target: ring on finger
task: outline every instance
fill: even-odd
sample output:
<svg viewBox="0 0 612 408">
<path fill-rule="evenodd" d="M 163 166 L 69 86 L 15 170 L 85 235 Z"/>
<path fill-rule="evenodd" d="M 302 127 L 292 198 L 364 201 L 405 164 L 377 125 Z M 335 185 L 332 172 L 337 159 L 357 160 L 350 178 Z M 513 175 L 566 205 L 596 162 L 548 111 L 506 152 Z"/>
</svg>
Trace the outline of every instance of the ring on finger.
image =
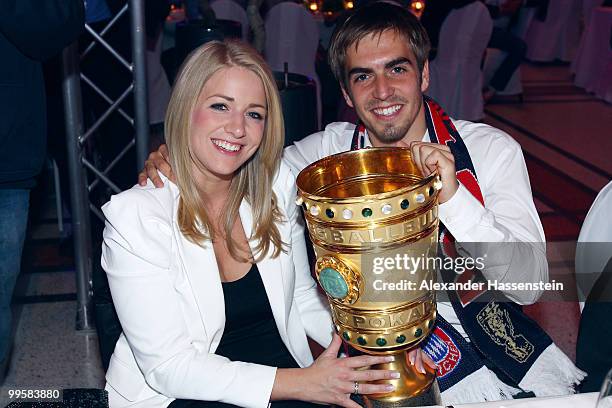
<svg viewBox="0 0 612 408">
<path fill-rule="evenodd" d="M 354 393 L 355 395 L 359 395 L 359 384 L 356 380 L 354 383 Z"/>
</svg>

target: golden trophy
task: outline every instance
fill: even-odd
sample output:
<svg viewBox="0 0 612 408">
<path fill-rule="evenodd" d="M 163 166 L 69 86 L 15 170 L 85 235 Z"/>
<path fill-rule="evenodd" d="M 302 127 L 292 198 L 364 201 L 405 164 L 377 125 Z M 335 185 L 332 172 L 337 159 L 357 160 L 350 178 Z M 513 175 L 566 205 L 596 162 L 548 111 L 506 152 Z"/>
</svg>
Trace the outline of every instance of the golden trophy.
<svg viewBox="0 0 612 408">
<path fill-rule="evenodd" d="M 434 326 L 436 315 L 435 293 L 431 288 L 437 273 L 434 263 L 426 260 L 436 258 L 438 246 L 438 192 L 442 185 L 437 173 L 424 177 L 413 162 L 409 148 L 370 148 L 329 156 L 306 167 L 297 177 L 298 196 L 297 204 L 302 206 L 311 240 L 317 256 L 315 270 L 318 281 L 328 298 L 336 331 L 351 347 L 368 354 L 395 355 L 395 361 L 371 367 L 400 371 L 400 379 L 379 381 L 396 385 L 393 392 L 362 397 L 366 406 L 386 407 L 436 405 L 440 403 L 434 371 L 427 367 L 424 375 L 407 362 L 406 351 L 416 346 L 427 337 Z"/>
</svg>

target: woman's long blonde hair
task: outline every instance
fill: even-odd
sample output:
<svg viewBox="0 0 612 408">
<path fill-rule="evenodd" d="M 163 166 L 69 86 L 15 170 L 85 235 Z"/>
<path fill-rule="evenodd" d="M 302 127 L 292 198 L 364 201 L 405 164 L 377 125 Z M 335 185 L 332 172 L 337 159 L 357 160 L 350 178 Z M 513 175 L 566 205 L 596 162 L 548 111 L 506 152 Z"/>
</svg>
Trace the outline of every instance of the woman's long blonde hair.
<svg viewBox="0 0 612 408">
<path fill-rule="evenodd" d="M 165 120 L 165 133 L 170 156 L 170 160 L 180 193 L 178 212 L 178 222 L 181 230 L 187 239 L 201 246 L 215 238 L 211 220 L 204 207 L 198 187 L 193 182 L 193 162 L 190 144 L 191 118 L 201 92 L 205 84 L 215 72 L 228 67 L 240 67 L 250 70 L 259 77 L 264 87 L 267 107 L 266 121 L 262 141 L 255 154 L 238 169 L 231 182 L 229 197 L 221 216 L 226 243 L 232 257 L 240 261 L 257 261 L 268 254 L 271 244 L 273 248 L 272 257 L 278 256 L 284 245 L 275 222 L 282 221 L 282 216 L 277 206 L 277 199 L 272 189 L 273 179 L 279 166 L 284 140 L 284 129 L 281 106 L 276 84 L 270 70 L 259 54 L 248 45 L 235 41 L 211 41 L 192 52 L 183 65 L 174 85 Z M 239 206 L 244 198 L 252 208 L 253 224 L 251 238 L 257 243 L 253 255 L 244 252 L 231 237 L 232 228 L 239 214 Z"/>
</svg>

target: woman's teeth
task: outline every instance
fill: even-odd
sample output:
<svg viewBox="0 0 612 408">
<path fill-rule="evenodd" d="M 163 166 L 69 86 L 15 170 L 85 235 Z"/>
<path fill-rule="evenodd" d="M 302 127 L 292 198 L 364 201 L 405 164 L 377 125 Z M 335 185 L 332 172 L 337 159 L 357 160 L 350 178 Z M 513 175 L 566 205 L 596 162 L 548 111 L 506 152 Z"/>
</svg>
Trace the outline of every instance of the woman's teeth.
<svg viewBox="0 0 612 408">
<path fill-rule="evenodd" d="M 240 150 L 241 146 L 239 145 L 230 143 L 226 141 L 218 140 L 213 140 L 213 143 L 218 146 L 225 150 L 233 152 Z"/>
</svg>

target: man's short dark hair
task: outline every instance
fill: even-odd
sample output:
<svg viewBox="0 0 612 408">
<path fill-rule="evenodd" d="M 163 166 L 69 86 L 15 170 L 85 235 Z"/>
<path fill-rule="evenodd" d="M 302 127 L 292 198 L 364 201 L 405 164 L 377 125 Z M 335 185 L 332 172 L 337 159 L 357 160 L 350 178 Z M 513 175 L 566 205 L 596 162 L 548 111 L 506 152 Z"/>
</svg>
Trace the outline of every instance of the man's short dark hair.
<svg viewBox="0 0 612 408">
<path fill-rule="evenodd" d="M 388 30 L 392 30 L 406 39 L 415 56 L 418 69 L 421 74 L 428 56 L 430 44 L 426 31 L 415 16 L 407 8 L 384 1 L 376 1 L 367 4 L 355 10 L 350 16 L 337 26 L 332 36 L 329 51 L 329 61 L 333 74 L 344 88 L 348 91 L 348 83 L 346 65 L 346 57 L 348 49 L 367 36 L 372 35 L 379 35 Z"/>
</svg>

